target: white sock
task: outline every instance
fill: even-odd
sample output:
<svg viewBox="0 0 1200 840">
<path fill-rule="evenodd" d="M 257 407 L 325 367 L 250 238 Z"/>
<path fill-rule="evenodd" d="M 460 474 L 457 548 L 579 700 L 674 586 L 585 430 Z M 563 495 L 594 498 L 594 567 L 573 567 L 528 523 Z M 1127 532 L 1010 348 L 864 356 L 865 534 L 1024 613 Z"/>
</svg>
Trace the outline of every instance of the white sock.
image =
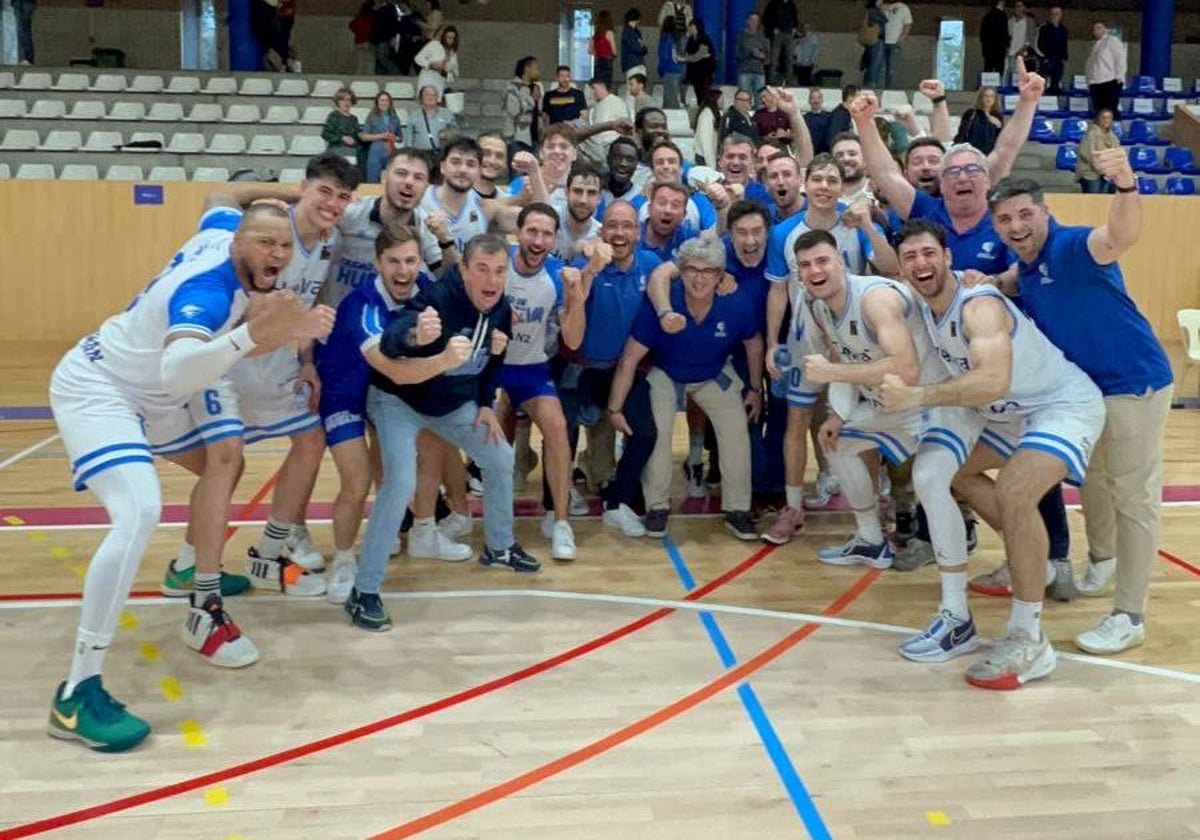
<svg viewBox="0 0 1200 840">
<path fill-rule="evenodd" d="M 434 528 L 436 524 L 434 517 L 424 517 L 420 518 L 414 517 L 412 522 L 411 531 L 421 530 L 422 532 Z"/>
<path fill-rule="evenodd" d="M 347 559 L 351 562 L 357 562 L 355 553 L 351 550 L 343 550 L 337 549 L 334 553 L 332 560 L 335 563 L 342 559 Z"/>
<path fill-rule="evenodd" d="M 969 616 L 969 611 L 967 595 L 967 583 L 968 575 L 967 571 L 957 572 L 951 572 L 941 571 L 941 578 L 942 593 L 941 600 L 941 609 L 948 611 L 959 620 L 966 620 Z"/>
<path fill-rule="evenodd" d="M 803 486 L 790 485 L 786 485 L 785 490 L 787 506 L 798 510 L 803 508 Z"/>
<path fill-rule="evenodd" d="M 1035 640 L 1040 640 L 1040 619 L 1043 607 L 1043 602 L 1024 602 L 1014 598 L 1012 602 L 1012 609 L 1007 629 L 1010 633 L 1016 630 L 1021 630 L 1027 633 Z"/>
<path fill-rule="evenodd" d="M 180 546 L 174 564 L 175 571 L 183 572 L 195 566 L 195 548 L 185 540 Z"/>
<path fill-rule="evenodd" d="M 69 674 L 63 692 L 62 699 L 69 698 L 78 684 L 93 676 L 99 675 L 111 638 L 88 632 L 80 629 L 77 634 L 73 658 Z"/>
<path fill-rule="evenodd" d="M 855 510 L 856 530 L 857 535 L 867 542 L 876 545 L 884 541 L 884 537 L 877 507 L 872 507 L 864 511 Z"/>
<path fill-rule="evenodd" d="M 689 449 L 687 461 L 688 465 L 699 465 L 703 463 L 704 441 L 704 436 L 702 434 L 698 436 L 693 436 L 689 438 Z"/>
<path fill-rule="evenodd" d="M 259 558 L 274 560 L 279 558 L 293 526 L 289 523 L 280 523 L 270 516 L 256 548 Z"/>
</svg>

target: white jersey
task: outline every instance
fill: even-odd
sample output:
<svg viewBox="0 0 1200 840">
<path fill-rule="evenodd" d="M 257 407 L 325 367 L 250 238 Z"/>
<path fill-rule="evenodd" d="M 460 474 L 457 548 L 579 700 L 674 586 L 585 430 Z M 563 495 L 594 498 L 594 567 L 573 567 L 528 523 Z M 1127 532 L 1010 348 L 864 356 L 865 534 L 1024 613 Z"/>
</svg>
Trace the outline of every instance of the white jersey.
<svg viewBox="0 0 1200 840">
<path fill-rule="evenodd" d="M 476 235 L 488 233 L 489 221 L 484 208 L 484 201 L 474 189 L 469 190 L 458 214 L 453 214 L 441 205 L 437 196 L 437 188 L 428 188 L 425 193 L 419 206 L 428 214 L 436 212 L 445 213 L 449 220 L 450 233 L 461 256 L 467 242 Z"/>
<path fill-rule="evenodd" d="M 547 363 L 559 330 L 559 313 L 564 301 L 560 274 L 562 262 L 549 256 L 538 271 L 531 275 L 524 275 L 517 270 L 515 263 L 516 249 L 510 255 L 506 292 L 513 313 L 512 334 L 505 356 L 505 365 L 522 365 Z"/>
<path fill-rule="evenodd" d="M 202 335 L 211 338 L 232 330 L 242 319 L 249 299 L 232 262 L 230 248 L 243 214 L 239 210 L 221 207 L 209 210 L 201 217 L 198 233 L 187 241 L 163 270 L 123 312 L 108 319 L 97 332 L 81 341 L 80 349 L 93 364 L 132 395 L 139 404 L 159 408 L 181 407 L 188 399 L 171 395 L 161 377 L 161 362 L 164 346 L 174 334 Z"/>
<path fill-rule="evenodd" d="M 560 220 L 560 224 L 556 236 L 555 249 L 554 254 L 565 262 L 571 262 L 579 252 L 579 246 L 582 242 L 599 237 L 602 225 L 600 221 L 592 217 L 586 223 L 583 233 L 576 235 L 569 230 L 567 221 L 569 217 L 564 215 Z"/>
<path fill-rule="evenodd" d="M 971 369 L 969 341 L 964 335 L 962 310 L 966 303 L 979 298 L 992 298 L 1001 303 L 1012 318 L 1012 356 L 1010 393 L 1002 399 L 976 409 L 986 418 L 1003 419 L 1014 414 L 1025 414 L 1048 405 L 1089 400 L 1096 388 L 1084 372 L 1065 357 L 1059 348 L 1048 339 L 1037 326 L 995 287 L 984 285 L 968 288 L 960 284 L 951 305 L 939 320 L 924 302 L 920 308 L 928 333 L 932 338 L 938 354 L 952 377 L 958 377 Z"/>
<path fill-rule="evenodd" d="M 372 282 L 377 275 L 374 263 L 376 239 L 384 227 L 381 214 L 382 197 L 357 202 L 347 208 L 337 226 L 341 234 L 333 255 L 333 270 L 329 279 L 330 285 L 322 299 L 335 309 L 348 294 L 364 282 Z M 440 263 L 441 253 L 436 237 L 426 228 L 424 211 L 419 206 L 413 209 L 411 224 L 419 231 L 421 256 L 426 267 Z"/>
<path fill-rule="evenodd" d="M 795 241 L 803 234 L 813 229 L 808 224 L 805 210 L 773 226 L 768 241 L 768 259 L 766 275 L 771 282 L 789 282 L 789 297 L 794 307 L 802 298 L 804 291 L 800 277 L 794 249 Z M 835 239 L 837 250 L 849 274 L 864 275 L 870 269 L 869 262 L 874 256 L 869 237 L 863 230 L 844 226 L 839 215 L 838 222 L 827 231 Z"/>
<path fill-rule="evenodd" d="M 328 278 L 333 261 L 333 253 L 340 237 L 337 229 L 331 229 L 326 237 L 316 242 L 312 250 L 305 249 L 297 232 L 295 222 L 295 211 L 294 206 L 290 211 L 294 247 L 291 259 L 280 274 L 275 285 L 275 289 L 286 289 L 295 293 L 307 307 L 313 306 L 322 287 Z"/>
<path fill-rule="evenodd" d="M 880 361 L 889 355 L 880 345 L 863 312 L 863 301 L 868 294 L 878 289 L 890 289 L 903 299 L 905 322 L 916 348 L 921 382 L 927 384 L 945 380 L 947 376 L 922 321 L 922 315 L 910 291 L 899 282 L 876 276 L 861 276 L 845 274 L 846 300 L 843 311 L 839 314 L 833 313 L 824 301 L 813 299 L 808 303 L 816 329 L 813 339 L 818 344 L 823 340 L 831 346 L 836 357 L 843 363 L 859 364 Z M 858 387 L 860 396 L 879 409 L 883 406 L 881 385 Z"/>
</svg>

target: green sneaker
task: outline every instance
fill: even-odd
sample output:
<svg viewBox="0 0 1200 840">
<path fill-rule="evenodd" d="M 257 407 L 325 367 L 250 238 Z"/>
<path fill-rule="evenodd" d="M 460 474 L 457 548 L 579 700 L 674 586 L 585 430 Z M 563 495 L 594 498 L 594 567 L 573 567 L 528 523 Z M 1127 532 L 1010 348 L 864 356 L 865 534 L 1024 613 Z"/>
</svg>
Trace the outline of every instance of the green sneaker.
<svg viewBox="0 0 1200 840">
<path fill-rule="evenodd" d="M 150 725 L 144 720 L 126 711 L 124 705 L 114 699 L 103 687 L 101 678 L 98 674 L 78 684 L 69 699 L 61 699 L 66 683 L 60 685 L 53 700 L 49 718 L 48 733 L 53 737 L 66 740 L 78 740 L 91 749 L 103 752 L 121 752 L 132 748 L 145 739 L 150 732 Z"/>
<path fill-rule="evenodd" d="M 175 559 L 171 560 L 160 589 L 163 595 L 170 597 L 185 597 L 190 595 L 193 589 L 195 570 L 195 566 L 179 572 L 175 567 Z M 251 582 L 248 577 L 221 571 L 220 592 L 222 597 L 228 597 L 235 596 L 244 592 L 250 588 Z"/>
</svg>

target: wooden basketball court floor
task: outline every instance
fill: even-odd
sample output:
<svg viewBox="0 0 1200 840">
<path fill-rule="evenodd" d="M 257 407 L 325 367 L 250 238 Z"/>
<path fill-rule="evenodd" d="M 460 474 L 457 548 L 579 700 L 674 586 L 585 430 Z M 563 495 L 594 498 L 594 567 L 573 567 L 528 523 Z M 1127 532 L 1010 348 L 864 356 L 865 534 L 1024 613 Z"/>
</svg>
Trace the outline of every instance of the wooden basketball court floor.
<svg viewBox="0 0 1200 840">
<path fill-rule="evenodd" d="M 1044 623 L 1061 657 L 1052 678 L 1011 693 L 983 693 L 962 682 L 965 661 L 917 666 L 895 655 L 901 633 L 924 624 L 938 597 L 934 567 L 907 574 L 822 567 L 815 559 L 816 546 L 846 536 L 852 523 L 846 514 L 813 514 L 804 538 L 780 549 L 733 540 L 714 516 L 673 517 L 670 541 L 624 539 L 591 518 L 576 522 L 579 559 L 527 576 L 398 556 L 385 583 L 395 630 L 373 635 L 350 627 L 341 609 L 323 602 L 256 594 L 229 600 L 230 611 L 264 654 L 257 665 L 236 673 L 206 666 L 177 639 L 182 605 L 156 596 L 157 584 L 178 542 L 190 478 L 164 464 L 165 521 L 152 540 L 105 667 L 106 685 L 155 727 L 147 744 L 125 755 L 101 755 L 45 736 L 48 700 L 68 664 L 85 564 L 104 531 L 91 496 L 73 493 L 53 422 L 44 418 L 45 384 L 55 347 L 0 353 L 5 390 L 0 400 L 0 655 L 5 674 L 0 727 L 0 837 L 229 838 L 385 837 L 490 838 L 1184 838 L 1200 834 L 1200 412 L 1174 411 L 1169 425 L 1162 552 L 1151 589 L 1149 634 L 1145 646 L 1108 661 L 1078 654 L 1070 639 L 1110 609 L 1108 598 L 1047 605 Z M 235 571 L 266 516 L 262 495 L 283 453 L 280 443 L 252 446 L 234 508 L 239 523 L 226 555 Z M 323 516 L 337 484 L 327 463 L 314 496 L 313 536 L 328 551 L 331 537 Z M 1002 634 L 1008 603 L 972 596 L 972 607 L 985 636 Z M 972 574 L 999 562 L 999 543 L 983 526 Z M 518 536 L 536 555 L 548 557 L 534 518 L 518 522 Z M 1073 557 L 1085 562 L 1082 515 L 1072 512 Z"/>
</svg>

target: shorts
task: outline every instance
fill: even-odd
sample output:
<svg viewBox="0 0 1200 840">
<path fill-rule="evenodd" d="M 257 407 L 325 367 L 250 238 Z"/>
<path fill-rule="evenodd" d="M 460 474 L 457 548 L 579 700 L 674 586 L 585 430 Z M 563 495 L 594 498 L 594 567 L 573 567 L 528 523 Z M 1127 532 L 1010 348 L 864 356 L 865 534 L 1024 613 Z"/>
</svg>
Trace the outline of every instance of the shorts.
<svg viewBox="0 0 1200 840">
<path fill-rule="evenodd" d="M 366 395 L 350 395 L 323 390 L 320 399 L 320 416 L 325 433 L 327 446 L 331 448 L 341 443 L 366 437 Z"/>
<path fill-rule="evenodd" d="M 108 469 L 130 463 L 153 463 L 153 456 L 179 453 L 203 444 L 199 432 L 193 425 L 189 412 L 183 407 L 144 406 L 126 386 L 115 380 L 89 360 L 78 346 L 67 352 L 52 374 L 50 385 L 51 408 L 70 461 L 75 490 L 84 490 L 90 478 Z"/>
<path fill-rule="evenodd" d="M 852 452 L 876 447 L 889 463 L 897 466 L 909 460 L 923 447 L 938 446 L 950 451 L 959 467 L 965 462 L 978 437 L 983 423 L 977 412 L 963 408 L 936 408 L 895 413 L 886 413 L 864 399 L 857 404 L 841 430 L 840 438 L 850 445 Z"/>
<path fill-rule="evenodd" d="M 811 409 L 816 405 L 826 385 L 809 382 L 804 376 L 804 357 L 819 352 L 811 339 L 813 332 L 816 328 L 806 306 L 793 306 L 793 317 L 788 332 L 786 345 L 792 361 L 792 366 L 784 372 L 787 387 L 786 396 L 789 407 L 804 409 Z"/>
<path fill-rule="evenodd" d="M 1006 460 L 1018 449 L 1028 449 L 1049 453 L 1063 461 L 1068 470 L 1067 483 L 1078 486 L 1084 483 L 1092 449 L 1103 431 L 1105 420 L 1105 405 L 1097 390 L 1096 398 L 1072 403 L 1056 403 L 1013 415 L 1013 420 L 1001 420 L 995 414 L 984 415 L 985 425 L 978 440 Z"/>
<path fill-rule="evenodd" d="M 294 349 L 286 345 L 266 355 L 241 359 L 214 385 L 194 396 L 187 405 L 197 428 L 211 430 L 202 435 L 206 445 L 226 437 L 241 435 L 246 444 L 277 437 L 290 436 L 320 426 L 321 418 L 308 409 L 308 394 L 297 389 L 300 365 Z"/>
<path fill-rule="evenodd" d="M 500 386 L 508 395 L 512 408 L 516 411 L 528 401 L 540 397 L 551 397 L 558 398 L 558 392 L 552 377 L 549 364 L 544 362 L 526 365 L 504 365 L 500 377 Z"/>
</svg>

